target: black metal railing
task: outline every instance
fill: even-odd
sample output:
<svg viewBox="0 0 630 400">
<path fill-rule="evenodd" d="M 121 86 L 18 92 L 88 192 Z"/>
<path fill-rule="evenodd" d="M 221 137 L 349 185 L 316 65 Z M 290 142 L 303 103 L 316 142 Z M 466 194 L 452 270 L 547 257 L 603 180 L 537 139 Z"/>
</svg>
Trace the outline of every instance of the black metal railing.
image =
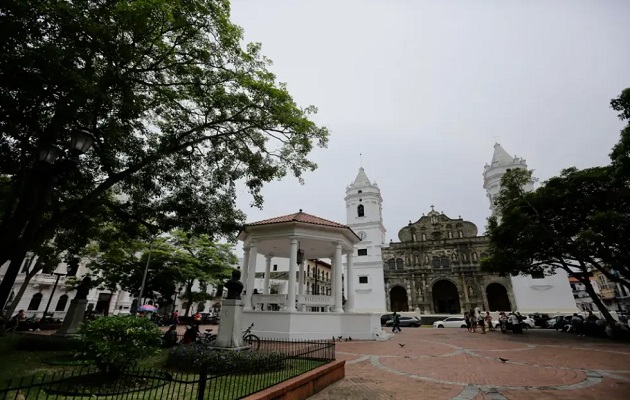
<svg viewBox="0 0 630 400">
<path fill-rule="evenodd" d="M 137 368 L 126 370 L 115 380 L 103 380 L 103 376 L 92 366 L 14 379 L 0 383 L 0 400 L 35 399 L 59 399 L 106 398 L 110 400 L 145 399 L 197 399 L 230 400 L 244 397 L 270 387 L 335 360 L 335 343 L 327 340 L 290 340 L 262 339 L 258 352 L 278 352 L 283 354 L 283 368 L 268 371 L 258 368 L 245 367 L 222 374 L 212 374 L 202 370 L 195 373 L 189 373 L 150 368 Z"/>
</svg>

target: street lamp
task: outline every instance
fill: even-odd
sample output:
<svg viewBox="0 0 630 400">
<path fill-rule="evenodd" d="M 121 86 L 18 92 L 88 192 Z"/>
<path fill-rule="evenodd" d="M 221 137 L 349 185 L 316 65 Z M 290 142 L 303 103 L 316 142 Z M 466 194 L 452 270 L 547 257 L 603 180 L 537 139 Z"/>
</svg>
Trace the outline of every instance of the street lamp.
<svg viewBox="0 0 630 400">
<path fill-rule="evenodd" d="M 61 276 L 63 276 L 67 275 L 67 268 L 62 267 L 58 267 L 51 275 L 55 275 L 56 277 L 51 294 L 48 300 L 43 316 L 41 320 L 42 322 L 46 320 L 47 314 L 51 303 L 55 293 L 56 289 L 57 286 Z"/>
</svg>

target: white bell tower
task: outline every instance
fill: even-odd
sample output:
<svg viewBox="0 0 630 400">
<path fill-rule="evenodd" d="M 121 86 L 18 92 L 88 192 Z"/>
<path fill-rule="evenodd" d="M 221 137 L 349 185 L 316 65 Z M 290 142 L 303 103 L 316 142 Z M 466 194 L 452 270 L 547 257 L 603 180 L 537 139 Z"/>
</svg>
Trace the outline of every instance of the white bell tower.
<svg viewBox="0 0 630 400">
<path fill-rule="evenodd" d="M 514 169 L 527 169 L 526 159 L 511 156 L 503 149 L 499 143 L 495 143 L 493 156 L 490 165 L 486 164 L 484 168 L 484 189 L 486 189 L 488 199 L 490 203 L 491 216 L 497 216 L 496 204 L 495 199 L 500 193 L 500 189 L 501 180 L 507 171 Z M 534 181 L 532 180 L 525 185 L 523 189 L 527 192 L 533 191 Z"/>
<path fill-rule="evenodd" d="M 361 238 L 361 242 L 355 245 L 353 261 L 353 276 L 345 279 L 352 279 L 354 293 L 354 312 L 386 312 L 386 303 L 383 264 L 381 249 L 385 244 L 386 232 L 382 219 L 382 199 L 380 191 L 376 182 L 371 183 L 362 167 L 361 167 L 355 180 L 346 189 L 345 199 L 347 216 L 347 225 Z"/>
</svg>

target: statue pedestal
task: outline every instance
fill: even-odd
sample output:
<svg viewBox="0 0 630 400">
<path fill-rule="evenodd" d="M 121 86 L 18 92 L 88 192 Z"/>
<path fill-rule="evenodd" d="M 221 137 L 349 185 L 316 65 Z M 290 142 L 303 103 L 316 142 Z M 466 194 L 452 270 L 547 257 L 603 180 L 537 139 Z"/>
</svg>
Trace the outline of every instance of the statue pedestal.
<svg viewBox="0 0 630 400">
<path fill-rule="evenodd" d="M 217 350 L 236 351 L 250 349 L 244 343 L 243 339 L 242 320 L 242 314 L 244 303 L 241 299 L 224 299 L 222 303 L 220 320 L 217 338 L 212 348 Z"/>
<path fill-rule="evenodd" d="M 78 329 L 79 324 L 83 322 L 86 308 L 88 301 L 87 299 L 72 299 L 71 302 L 61 327 L 54 335 L 61 336 L 75 336 Z"/>
</svg>

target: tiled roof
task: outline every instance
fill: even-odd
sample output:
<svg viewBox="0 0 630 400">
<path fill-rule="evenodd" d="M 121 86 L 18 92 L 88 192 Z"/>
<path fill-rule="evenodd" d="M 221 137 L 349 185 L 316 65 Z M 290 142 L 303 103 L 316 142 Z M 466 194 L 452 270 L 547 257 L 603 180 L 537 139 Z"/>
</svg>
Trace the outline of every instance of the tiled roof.
<svg viewBox="0 0 630 400">
<path fill-rule="evenodd" d="M 309 224 L 325 226 L 339 228 L 350 228 L 347 226 L 309 214 L 305 213 L 300 210 L 298 213 L 290 214 L 255 222 L 246 224 L 246 226 L 253 226 L 273 224 L 281 223 L 294 222 L 299 222 Z"/>
</svg>

